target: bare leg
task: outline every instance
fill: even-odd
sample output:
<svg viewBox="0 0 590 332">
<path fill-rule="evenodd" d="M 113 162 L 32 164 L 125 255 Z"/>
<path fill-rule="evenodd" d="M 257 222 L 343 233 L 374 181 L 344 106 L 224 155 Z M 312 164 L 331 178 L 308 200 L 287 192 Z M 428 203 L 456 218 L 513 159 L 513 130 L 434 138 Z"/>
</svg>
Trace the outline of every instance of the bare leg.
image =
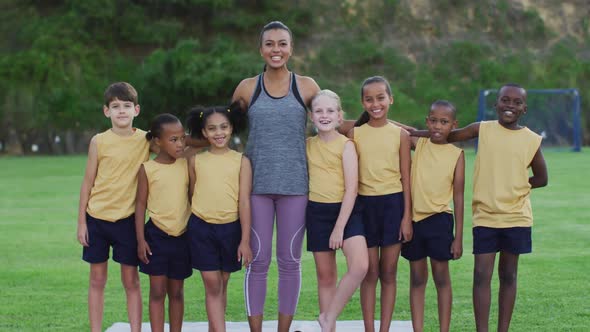
<svg viewBox="0 0 590 332">
<path fill-rule="evenodd" d="M 440 332 L 448 332 L 450 328 L 452 301 L 452 290 L 449 270 L 448 261 L 438 261 L 430 258 L 433 278 L 437 291 L 437 296 L 439 320 Z"/>
<path fill-rule="evenodd" d="M 90 326 L 92 332 L 98 332 L 102 331 L 102 324 L 104 305 L 104 291 L 107 280 L 108 265 L 106 261 L 102 263 L 94 264 L 90 264 L 89 288 L 88 295 L 88 306 Z"/>
<path fill-rule="evenodd" d="M 381 285 L 381 305 L 380 332 L 388 332 L 390 328 L 393 313 L 395 305 L 396 293 L 397 269 L 397 265 L 401 248 L 401 243 L 396 244 L 381 248 L 380 267 L 380 272 L 379 277 Z"/>
<path fill-rule="evenodd" d="M 486 254 L 475 254 L 473 289 L 473 300 L 476 329 L 479 332 L 488 332 L 489 324 L 489 316 L 491 297 L 491 279 L 493 272 L 496 253 L 488 253 Z"/>
<path fill-rule="evenodd" d="M 141 291 L 138 270 L 136 266 L 121 264 L 121 275 L 122 283 L 126 293 L 128 317 L 131 328 L 131 332 L 141 332 L 142 314 L 142 304 Z"/>
<path fill-rule="evenodd" d="M 250 329 L 251 332 L 262 332 L 263 317 L 262 313 L 261 315 L 252 316 L 248 316 L 248 321 Z"/>
<path fill-rule="evenodd" d="M 169 305 L 168 312 L 169 314 L 170 332 L 180 332 L 182 328 L 183 319 L 184 311 L 184 297 L 183 290 L 184 280 L 168 279 L 167 282 L 167 290 Z"/>
<path fill-rule="evenodd" d="M 167 284 L 168 278 L 165 276 L 150 276 L 149 307 L 149 314 L 151 330 L 153 332 L 164 332 L 165 316 L 165 300 L 167 292 Z"/>
<path fill-rule="evenodd" d="M 335 251 L 328 251 L 324 252 L 313 252 L 314 260 L 315 260 L 317 281 L 319 309 L 320 313 L 325 313 L 336 291 L 338 273 L 336 264 Z"/>
<path fill-rule="evenodd" d="M 361 284 L 360 293 L 360 298 L 363 317 L 365 332 L 374 332 L 375 330 L 374 324 L 376 297 L 376 287 L 379 276 L 379 247 L 374 247 L 372 248 L 368 248 L 368 257 L 369 264 L 367 273 Z"/>
<path fill-rule="evenodd" d="M 410 262 L 410 301 L 412 322 L 413 330 L 416 332 L 422 332 L 424 329 L 424 314 L 425 290 L 428 278 L 427 258 L 424 258 L 419 260 Z"/>
<path fill-rule="evenodd" d="M 225 315 L 227 308 L 227 288 L 230 276 L 230 273 L 226 272 L 222 272 L 223 284 L 223 309 L 224 315 Z"/>
<path fill-rule="evenodd" d="M 517 286 L 517 272 L 519 255 L 502 251 L 500 254 L 498 273 L 500 283 L 499 288 L 499 303 L 498 326 L 498 331 L 503 332 L 508 331 L 513 311 L 516 298 Z"/>
<path fill-rule="evenodd" d="M 206 296 L 206 307 L 208 318 L 210 332 L 225 332 L 224 302 L 223 297 L 223 277 L 221 271 L 201 271 L 201 274 L 205 288 Z"/>
<path fill-rule="evenodd" d="M 347 264 L 348 270 L 339 283 L 334 293 L 327 309 L 320 316 L 319 321 L 322 328 L 322 332 L 334 332 L 336 327 L 336 319 L 350 299 L 350 298 L 363 280 L 368 270 L 368 255 L 366 247 L 366 239 L 362 236 L 355 236 L 345 240 L 343 244 L 343 251 L 347 259 Z"/>
</svg>

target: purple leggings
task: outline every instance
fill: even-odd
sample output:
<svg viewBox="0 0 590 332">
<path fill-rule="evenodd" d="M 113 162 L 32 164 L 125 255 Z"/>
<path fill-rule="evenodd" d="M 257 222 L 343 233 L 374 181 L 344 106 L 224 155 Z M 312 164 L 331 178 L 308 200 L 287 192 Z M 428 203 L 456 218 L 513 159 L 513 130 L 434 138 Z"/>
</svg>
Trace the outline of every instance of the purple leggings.
<svg viewBox="0 0 590 332">
<path fill-rule="evenodd" d="M 276 245 L 278 268 L 278 294 L 279 312 L 283 314 L 294 315 L 298 303 L 301 279 L 300 261 L 305 227 L 305 213 L 308 200 L 307 195 L 251 195 L 252 222 L 251 247 L 253 254 L 253 260 L 246 271 L 244 283 L 245 302 L 248 316 L 257 316 L 263 314 L 267 285 L 267 276 L 272 254 L 272 238 L 276 211 L 277 235 Z"/>
</svg>

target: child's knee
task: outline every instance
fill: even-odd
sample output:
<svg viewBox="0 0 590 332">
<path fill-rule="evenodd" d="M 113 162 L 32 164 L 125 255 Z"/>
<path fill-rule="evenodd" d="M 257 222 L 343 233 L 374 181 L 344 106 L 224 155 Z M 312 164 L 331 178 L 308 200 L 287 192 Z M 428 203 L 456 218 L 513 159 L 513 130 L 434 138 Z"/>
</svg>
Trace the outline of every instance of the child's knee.
<svg viewBox="0 0 590 332">
<path fill-rule="evenodd" d="M 396 283 L 397 275 L 397 266 L 390 266 L 392 267 L 385 268 L 380 270 L 379 274 L 379 278 L 382 284 L 394 284 Z"/>
<path fill-rule="evenodd" d="M 491 282 L 491 273 L 485 269 L 477 269 L 477 267 L 474 271 L 473 282 L 475 287 L 478 287 L 489 286 Z"/>
<path fill-rule="evenodd" d="M 450 287 L 451 281 L 449 275 L 442 275 L 434 274 L 433 277 L 433 279 L 437 289 Z"/>
<path fill-rule="evenodd" d="M 500 284 L 506 286 L 512 286 L 516 284 L 517 282 L 517 275 L 516 271 L 502 271 L 504 272 L 499 272 L 498 276 L 499 278 Z"/>
<path fill-rule="evenodd" d="M 410 286 L 413 288 L 422 288 L 426 286 L 428 278 L 427 273 L 426 275 L 421 273 L 413 272 L 414 273 L 410 273 Z"/>
<path fill-rule="evenodd" d="M 140 276 L 137 275 L 133 276 L 129 276 L 122 278 L 122 281 L 124 289 L 128 292 L 136 291 L 140 289 L 140 282 L 139 277 Z"/>
<path fill-rule="evenodd" d="M 318 274 L 318 286 L 321 287 L 331 287 L 336 286 L 338 274 L 337 276 L 337 271 L 322 271 L 324 272 Z"/>
<path fill-rule="evenodd" d="M 91 274 L 90 279 L 90 288 L 100 290 L 104 290 L 105 287 L 107 282 L 107 275 L 95 275 Z"/>
<path fill-rule="evenodd" d="M 168 291 L 168 295 L 169 301 L 184 301 L 184 295 L 183 288 L 179 288 L 179 289 L 170 290 Z"/>
<path fill-rule="evenodd" d="M 151 302 L 162 302 L 165 300 L 166 294 L 166 289 L 164 288 L 156 287 L 152 287 L 151 286 L 149 295 L 150 301 Z"/>
<path fill-rule="evenodd" d="M 378 281 L 379 277 L 379 271 L 378 267 L 368 267 L 364 280 L 366 282 L 372 283 L 376 283 Z"/>
<path fill-rule="evenodd" d="M 354 278 L 357 279 L 361 279 L 365 278 L 368 272 L 368 268 L 369 268 L 367 260 L 360 260 L 352 262 L 351 267 L 348 273 Z"/>
</svg>

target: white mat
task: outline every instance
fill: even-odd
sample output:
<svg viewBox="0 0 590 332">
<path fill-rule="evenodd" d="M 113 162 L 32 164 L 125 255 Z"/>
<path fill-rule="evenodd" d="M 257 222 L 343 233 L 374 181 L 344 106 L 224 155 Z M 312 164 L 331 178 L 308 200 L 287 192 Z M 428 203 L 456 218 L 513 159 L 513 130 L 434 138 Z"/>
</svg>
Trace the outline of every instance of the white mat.
<svg viewBox="0 0 590 332">
<path fill-rule="evenodd" d="M 321 332 L 319 325 L 316 321 L 293 321 L 291 328 L 292 332 L 298 331 L 305 332 Z M 364 330 L 363 321 L 337 321 L 337 332 L 358 332 Z M 183 332 L 208 332 L 208 327 L 207 322 L 183 322 Z M 412 332 L 412 328 L 411 321 L 393 321 L 391 325 L 390 331 L 403 332 Z M 248 322 L 226 322 L 227 332 L 245 332 L 249 331 Z M 105 331 L 107 332 L 130 332 L 130 327 L 128 323 L 116 323 Z M 263 324 L 263 332 L 275 332 L 277 328 L 277 321 L 265 321 Z M 151 332 L 149 323 L 142 323 L 142 332 Z M 168 324 L 165 324 L 165 331 L 168 332 L 169 330 Z M 376 330 L 380 326 L 377 320 L 375 324 Z"/>
</svg>

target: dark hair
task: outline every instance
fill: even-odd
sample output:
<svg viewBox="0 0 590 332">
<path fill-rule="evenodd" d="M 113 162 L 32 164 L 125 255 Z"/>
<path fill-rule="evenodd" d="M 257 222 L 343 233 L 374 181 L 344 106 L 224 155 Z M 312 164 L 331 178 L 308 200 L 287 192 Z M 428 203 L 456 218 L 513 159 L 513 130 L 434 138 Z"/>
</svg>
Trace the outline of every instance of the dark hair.
<svg viewBox="0 0 590 332">
<path fill-rule="evenodd" d="M 186 123 L 190 136 L 194 138 L 204 139 L 202 131 L 205 127 L 207 118 L 213 114 L 218 113 L 223 115 L 227 118 L 231 125 L 233 130 L 233 134 L 237 134 L 243 131 L 247 125 L 247 115 L 245 107 L 242 106 L 246 104 L 241 99 L 233 102 L 230 106 L 221 106 L 207 107 L 197 106 L 189 110 Z"/>
<path fill-rule="evenodd" d="M 116 99 L 123 101 L 133 102 L 134 106 L 138 104 L 138 96 L 137 92 L 134 87 L 130 84 L 126 82 L 117 82 L 108 86 L 104 93 L 104 105 L 108 107 L 111 102 Z"/>
<path fill-rule="evenodd" d="M 163 125 L 173 123 L 181 123 L 179 119 L 175 116 L 171 114 L 167 113 L 163 113 L 158 115 L 152 119 L 149 130 L 146 134 L 146 138 L 148 141 L 154 138 L 160 138 L 162 133 Z"/>
<path fill-rule="evenodd" d="M 260 33 L 259 40 L 259 47 L 261 47 L 263 42 L 263 36 L 266 31 L 278 29 L 280 30 L 284 30 L 288 32 L 291 39 L 291 44 L 293 44 L 293 36 L 291 30 L 283 23 L 279 21 L 272 21 L 265 25 L 262 29 Z"/>
<path fill-rule="evenodd" d="M 457 113 L 455 106 L 450 102 L 446 100 L 437 100 L 431 104 L 429 112 L 435 107 L 438 106 L 446 107 L 450 109 L 454 120 L 455 118 L 456 120 L 456 111 Z"/>
<path fill-rule="evenodd" d="M 505 83 L 507 84 L 503 84 L 498 90 L 497 98 L 501 97 L 500 96 L 500 91 L 505 87 L 513 87 L 521 89 L 523 92 L 526 99 L 527 93 L 527 92 L 525 88 L 520 85 L 516 83 Z"/>
<path fill-rule="evenodd" d="M 361 86 L 361 100 L 364 96 L 364 88 L 368 85 L 376 83 L 381 83 L 385 85 L 386 90 L 387 94 L 391 97 L 393 96 L 391 87 L 387 79 L 382 76 L 373 76 L 364 80 Z M 360 126 L 368 122 L 370 118 L 368 113 L 364 110 L 353 126 L 357 127 Z"/>
</svg>

